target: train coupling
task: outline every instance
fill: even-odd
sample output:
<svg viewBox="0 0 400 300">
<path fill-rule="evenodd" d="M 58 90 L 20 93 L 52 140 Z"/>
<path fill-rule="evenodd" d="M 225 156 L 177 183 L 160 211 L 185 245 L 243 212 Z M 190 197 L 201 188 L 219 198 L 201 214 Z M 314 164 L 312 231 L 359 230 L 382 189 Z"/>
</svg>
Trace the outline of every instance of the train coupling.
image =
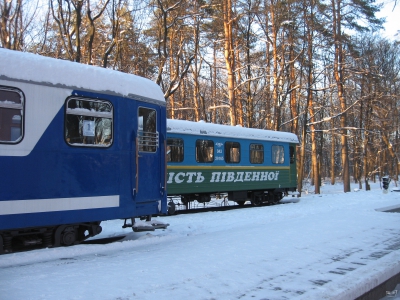
<svg viewBox="0 0 400 300">
<path fill-rule="evenodd" d="M 300 193 L 297 191 L 289 191 L 288 194 L 288 196 L 295 197 L 300 197 Z"/>
<path fill-rule="evenodd" d="M 125 219 L 124 226 L 123 224 L 122 228 L 131 227 L 134 232 L 153 231 L 156 229 L 166 229 L 169 225 L 170 224 L 157 220 L 148 220 L 144 221 L 140 220 L 136 220 L 133 218 L 130 219 L 131 223 L 127 223 L 127 219 Z"/>
</svg>

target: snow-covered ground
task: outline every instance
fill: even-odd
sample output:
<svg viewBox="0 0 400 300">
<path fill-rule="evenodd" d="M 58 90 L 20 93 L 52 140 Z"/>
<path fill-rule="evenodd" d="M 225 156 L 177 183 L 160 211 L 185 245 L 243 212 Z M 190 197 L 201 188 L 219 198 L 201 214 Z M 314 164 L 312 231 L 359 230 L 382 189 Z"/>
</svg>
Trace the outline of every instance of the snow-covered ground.
<svg viewBox="0 0 400 300">
<path fill-rule="evenodd" d="M 354 191 L 358 186 L 352 185 L 353 192 L 344 194 L 341 184 L 332 186 L 328 183 L 323 186 L 321 195 L 306 194 L 296 203 L 219 212 L 212 212 L 159 218 L 170 225 L 168 229 L 147 233 L 135 233 L 128 229 L 121 229 L 122 220 L 103 222 L 103 232 L 99 237 L 127 235 L 123 241 L 104 245 L 83 245 L 61 248 L 37 250 L 0 256 L 0 300 L 26 299 L 158 299 L 174 300 L 182 299 L 353 299 L 400 271 L 400 214 L 378 211 L 386 207 L 400 206 L 400 192 L 383 193 L 378 184 L 372 184 L 372 191 Z"/>
</svg>

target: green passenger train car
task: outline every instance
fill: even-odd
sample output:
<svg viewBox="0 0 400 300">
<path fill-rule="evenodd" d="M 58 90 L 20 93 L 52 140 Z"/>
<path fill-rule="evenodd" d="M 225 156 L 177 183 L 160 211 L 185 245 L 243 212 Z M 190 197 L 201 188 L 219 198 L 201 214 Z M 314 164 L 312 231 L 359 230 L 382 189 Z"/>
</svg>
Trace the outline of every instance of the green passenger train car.
<svg viewBox="0 0 400 300">
<path fill-rule="evenodd" d="M 181 202 L 186 205 L 195 200 L 201 203 L 209 202 L 212 196 L 226 194 L 229 200 L 242 205 L 249 200 L 253 205 L 258 205 L 264 202 L 275 203 L 282 199 L 284 195 L 291 191 L 296 191 L 297 185 L 296 162 L 296 146 L 298 142 L 297 136 L 291 133 L 214 124 L 202 122 L 194 122 L 168 119 L 167 124 L 167 192 L 169 197 L 180 197 Z"/>
</svg>

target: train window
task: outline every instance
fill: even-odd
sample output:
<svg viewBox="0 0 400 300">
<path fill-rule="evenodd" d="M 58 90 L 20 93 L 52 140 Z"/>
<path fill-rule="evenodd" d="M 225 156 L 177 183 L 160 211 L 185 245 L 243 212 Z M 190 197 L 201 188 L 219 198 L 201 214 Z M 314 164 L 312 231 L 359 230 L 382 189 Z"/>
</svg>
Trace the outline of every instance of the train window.
<svg viewBox="0 0 400 300">
<path fill-rule="evenodd" d="M 196 140 L 196 161 L 202 163 L 209 163 L 214 161 L 214 142 L 211 140 Z"/>
<path fill-rule="evenodd" d="M 177 138 L 168 138 L 167 141 L 167 161 L 170 162 L 182 162 L 184 157 L 184 144 L 183 139 Z"/>
<path fill-rule="evenodd" d="M 279 145 L 273 145 L 272 148 L 272 163 L 277 164 L 283 164 L 284 162 L 284 147 Z"/>
<path fill-rule="evenodd" d="M 139 107 L 138 114 L 138 127 L 139 125 L 138 134 L 138 141 L 139 151 L 144 152 L 156 152 L 159 145 L 159 135 L 157 131 L 156 122 L 156 111 L 153 109 L 143 107 Z"/>
<path fill-rule="evenodd" d="M 250 163 L 255 164 L 262 164 L 264 161 L 264 148 L 262 144 L 250 144 Z"/>
<path fill-rule="evenodd" d="M 65 139 L 68 144 L 74 146 L 105 147 L 111 146 L 113 139 L 113 107 L 111 103 L 107 101 L 93 100 L 85 98 L 68 98 L 66 108 L 65 131 Z"/>
<path fill-rule="evenodd" d="M 240 161 L 240 143 L 236 142 L 226 142 L 225 145 L 225 162 L 230 163 L 239 163 Z"/>
<path fill-rule="evenodd" d="M 290 162 L 291 164 L 295 162 L 295 150 L 294 146 L 290 146 L 289 148 L 290 152 Z"/>
<path fill-rule="evenodd" d="M 24 98 L 23 94 L 20 90 L 12 88 L 6 87 L 0 87 L 0 143 L 10 143 L 15 144 L 21 141 L 23 136 L 23 118 Z"/>
</svg>

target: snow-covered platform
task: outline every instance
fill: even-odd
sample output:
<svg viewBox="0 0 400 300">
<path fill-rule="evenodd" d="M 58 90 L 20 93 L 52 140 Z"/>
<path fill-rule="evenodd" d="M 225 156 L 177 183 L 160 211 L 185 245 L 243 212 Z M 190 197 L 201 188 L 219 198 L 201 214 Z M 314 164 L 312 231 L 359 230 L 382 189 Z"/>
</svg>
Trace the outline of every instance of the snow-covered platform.
<svg viewBox="0 0 400 300">
<path fill-rule="evenodd" d="M 327 184 L 321 188 L 322 195 L 304 194 L 297 203 L 289 203 L 280 205 L 164 217 L 159 219 L 171 225 L 167 229 L 148 233 L 136 233 L 122 228 L 119 220 L 102 223 L 103 231 L 99 238 L 126 235 L 124 241 L 103 245 L 91 244 L 65 248 L 45 249 L 0 256 L 0 295 L 2 300 L 26 299 L 166 299 L 279 299 L 356 299 L 400 272 L 400 213 L 394 212 L 400 205 L 400 193 L 392 192 L 383 194 L 378 185 L 371 184 L 372 190 L 367 192 L 362 190 L 343 194 L 341 185 L 331 186 Z"/>
</svg>

